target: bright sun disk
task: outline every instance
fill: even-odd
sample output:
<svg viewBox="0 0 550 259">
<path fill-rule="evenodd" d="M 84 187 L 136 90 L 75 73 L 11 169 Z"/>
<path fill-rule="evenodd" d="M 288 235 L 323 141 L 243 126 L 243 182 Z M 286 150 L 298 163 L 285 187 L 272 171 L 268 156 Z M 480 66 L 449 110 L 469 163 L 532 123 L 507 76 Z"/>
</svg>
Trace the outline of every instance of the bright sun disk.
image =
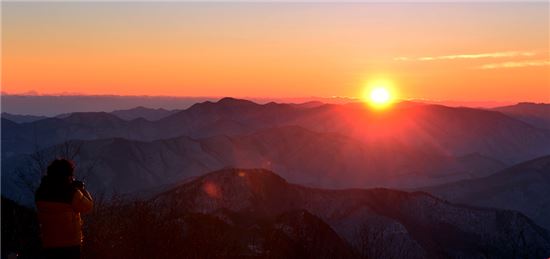
<svg viewBox="0 0 550 259">
<path fill-rule="evenodd" d="M 373 103 L 378 104 L 387 104 L 390 100 L 390 95 L 389 91 L 385 88 L 381 87 L 377 87 L 372 90 L 370 94 L 370 99 Z"/>
<path fill-rule="evenodd" d="M 393 82 L 388 80 L 383 79 L 379 79 L 375 81 L 368 82 L 363 90 L 362 99 L 364 103 L 375 109 L 385 109 L 389 107 L 395 101 L 396 95 L 395 88 Z"/>
</svg>

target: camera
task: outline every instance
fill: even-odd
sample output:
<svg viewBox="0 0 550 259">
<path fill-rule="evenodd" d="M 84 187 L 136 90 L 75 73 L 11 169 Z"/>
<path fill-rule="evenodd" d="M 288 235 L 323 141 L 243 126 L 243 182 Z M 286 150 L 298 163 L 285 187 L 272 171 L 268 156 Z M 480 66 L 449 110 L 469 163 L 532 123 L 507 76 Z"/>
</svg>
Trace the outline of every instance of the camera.
<svg viewBox="0 0 550 259">
<path fill-rule="evenodd" d="M 74 182 L 73 180 L 73 186 L 76 188 L 83 189 L 85 185 L 82 181 L 75 180 Z"/>
</svg>

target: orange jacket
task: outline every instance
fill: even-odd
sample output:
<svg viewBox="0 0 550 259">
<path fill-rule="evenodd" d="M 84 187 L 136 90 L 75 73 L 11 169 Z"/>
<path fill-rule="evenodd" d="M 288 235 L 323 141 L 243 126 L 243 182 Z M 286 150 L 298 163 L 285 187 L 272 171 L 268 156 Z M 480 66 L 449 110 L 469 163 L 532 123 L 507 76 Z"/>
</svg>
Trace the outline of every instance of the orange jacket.
<svg viewBox="0 0 550 259">
<path fill-rule="evenodd" d="M 41 231 L 43 247 L 63 247 L 80 245 L 83 239 L 82 230 L 82 221 L 80 215 L 82 213 L 87 213 L 91 211 L 93 207 L 93 201 L 87 191 L 78 189 L 74 191 L 71 203 L 67 202 L 44 200 L 37 199 L 36 203 Z M 82 194 L 86 191 L 86 195 Z"/>
</svg>

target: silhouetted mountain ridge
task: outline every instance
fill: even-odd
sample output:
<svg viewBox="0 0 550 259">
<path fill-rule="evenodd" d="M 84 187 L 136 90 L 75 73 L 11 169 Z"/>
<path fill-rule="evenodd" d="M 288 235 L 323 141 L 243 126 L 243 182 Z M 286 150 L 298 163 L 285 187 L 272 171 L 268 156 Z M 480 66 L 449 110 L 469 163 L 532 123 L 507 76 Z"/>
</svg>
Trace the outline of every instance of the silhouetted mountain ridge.
<svg viewBox="0 0 550 259">
<path fill-rule="evenodd" d="M 26 115 L 14 114 L 3 112 L 1 113 L 1 117 L 7 119 L 16 123 L 22 123 L 31 122 L 47 118 L 46 116 Z"/>
<path fill-rule="evenodd" d="M 532 125 L 536 127 L 550 130 L 550 104 L 542 103 L 531 103 L 525 102 L 523 103 L 519 103 L 515 105 L 505 106 L 493 108 L 492 110 L 500 112 L 509 116 L 523 121 Z"/>
<path fill-rule="evenodd" d="M 80 167 L 85 167 L 97 164 L 93 174 L 86 175 L 91 189 L 98 192 L 111 192 L 130 193 L 173 184 L 192 176 L 196 176 L 225 167 L 257 167 L 270 168 L 296 183 L 328 188 L 370 187 L 383 186 L 398 188 L 420 186 L 482 176 L 505 167 L 502 163 L 476 154 L 463 157 L 449 157 L 437 150 L 425 149 L 414 149 L 398 145 L 389 145 L 367 144 L 337 133 L 319 133 L 297 126 L 286 126 L 261 130 L 249 135 L 237 136 L 217 136 L 205 138 L 194 138 L 183 136 L 170 139 L 150 141 L 139 141 L 122 138 L 113 138 L 72 142 L 80 151 Z M 8 193 L 20 193 L 14 184 L 17 168 L 25 168 L 34 163 L 31 158 L 23 155 L 6 160 L 2 165 L 3 175 L 3 194 L 13 199 L 19 200 Z M 54 159 L 57 150 L 64 150 L 64 145 L 42 150 L 42 154 L 52 154 L 48 159 Z"/>
<path fill-rule="evenodd" d="M 211 102 L 198 103 L 187 109 L 153 122 L 142 120 L 125 121 L 105 113 L 74 114 L 59 121 L 49 119 L 23 124 L 18 131 L 8 133 L 22 140 L 18 145 L 6 145 L 3 149 L 3 153 L 31 153 L 35 146 L 45 147 L 73 139 L 93 139 L 113 137 L 120 137 L 138 140 L 148 140 L 166 139 L 184 135 L 196 138 L 202 138 L 220 135 L 232 136 L 250 134 L 261 129 L 295 125 L 318 132 L 335 132 L 368 143 L 396 143 L 413 148 L 423 148 L 428 146 L 454 156 L 461 156 L 476 152 L 498 160 L 513 163 L 550 153 L 550 132 L 534 128 L 529 125 L 496 112 L 465 108 L 452 108 L 435 105 L 412 105 L 398 106 L 383 112 L 374 111 L 362 104 L 326 105 L 302 108 L 289 104 L 279 104 L 273 103 L 262 105 L 249 101 L 230 98 L 225 98 L 215 103 Z"/>
<path fill-rule="evenodd" d="M 168 110 L 161 108 L 155 109 L 139 106 L 131 109 L 119 110 L 113 111 L 110 113 L 122 119 L 127 120 L 133 120 L 138 118 L 142 118 L 149 121 L 156 121 L 176 113 L 181 110 Z"/>
</svg>

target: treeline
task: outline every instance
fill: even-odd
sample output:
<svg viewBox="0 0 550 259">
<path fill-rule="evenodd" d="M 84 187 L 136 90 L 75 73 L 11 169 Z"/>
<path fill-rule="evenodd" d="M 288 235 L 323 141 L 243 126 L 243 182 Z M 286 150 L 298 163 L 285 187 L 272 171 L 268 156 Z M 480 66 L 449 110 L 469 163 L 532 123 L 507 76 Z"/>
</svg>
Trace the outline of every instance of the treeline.
<svg viewBox="0 0 550 259">
<path fill-rule="evenodd" d="M 107 200 L 97 199 L 93 213 L 83 216 L 85 223 L 83 227 L 85 238 L 82 250 L 82 258 L 268 258 L 366 258 L 369 249 L 353 247 L 343 240 L 323 221 L 304 210 L 291 211 L 270 217 L 249 212 L 238 213 L 222 210 L 214 214 L 189 213 L 175 214 L 171 210 L 149 202 L 124 200 L 118 196 Z M 35 211 L 18 205 L 12 201 L 2 198 L 2 259 L 11 253 L 17 253 L 20 258 L 40 258 L 40 247 L 39 228 Z"/>
</svg>

